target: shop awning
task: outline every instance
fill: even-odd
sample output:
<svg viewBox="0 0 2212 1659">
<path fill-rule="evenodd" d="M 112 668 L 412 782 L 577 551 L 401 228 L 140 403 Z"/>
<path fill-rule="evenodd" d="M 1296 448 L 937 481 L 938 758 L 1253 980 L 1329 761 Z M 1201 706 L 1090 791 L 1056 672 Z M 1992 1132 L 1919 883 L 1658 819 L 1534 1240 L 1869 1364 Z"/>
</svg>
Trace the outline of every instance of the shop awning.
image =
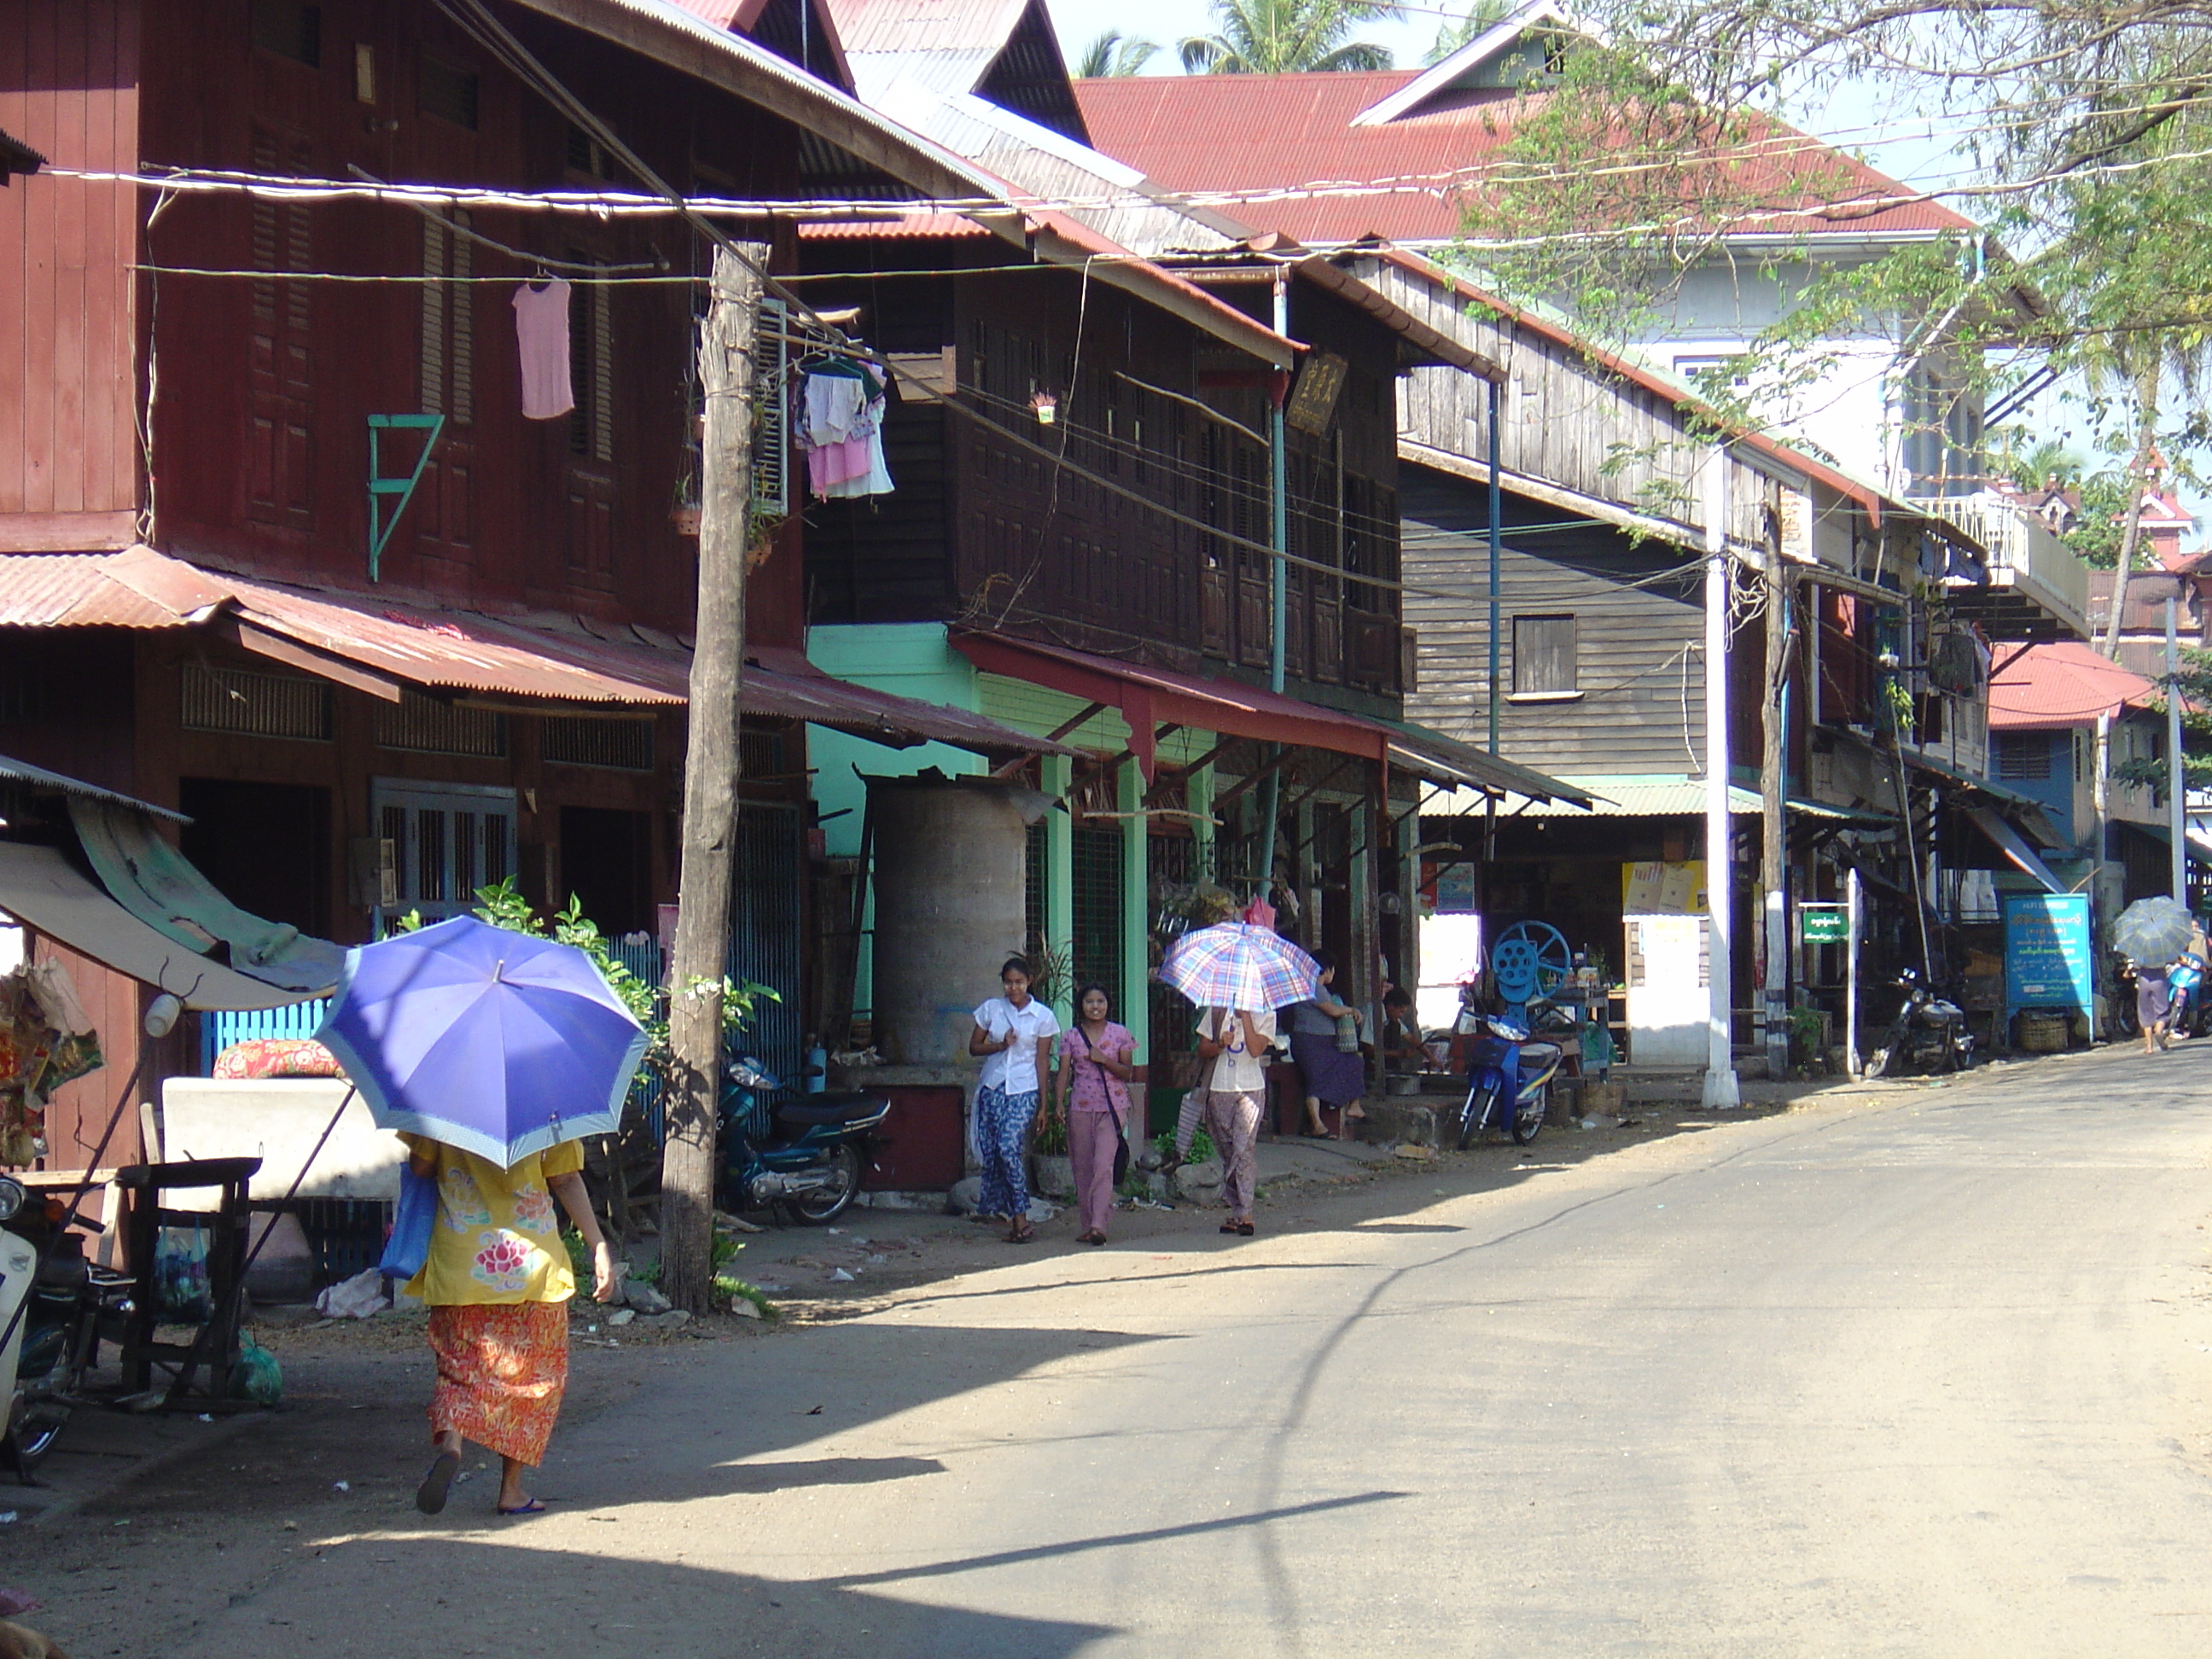
<svg viewBox="0 0 2212 1659">
<path fill-rule="evenodd" d="M 1393 765 L 1439 783 L 1473 787 L 1494 793 L 1515 793 L 1589 810 L 1592 798 L 1580 788 L 1408 720 L 1397 722 L 1390 754 Z"/>
<path fill-rule="evenodd" d="M 1532 817 L 1591 816 L 1620 817 L 1702 816 L 1705 809 L 1706 786 L 1701 779 L 1665 775 L 1586 775 L 1570 785 L 1589 803 L 1579 813 L 1557 801 L 1547 802 L 1523 795 L 1510 798 L 1499 809 L 1502 815 Z M 1805 798 L 1790 796 L 1784 805 L 1790 816 L 1875 828 L 1894 823 L 1893 816 L 1877 811 L 1839 806 Z M 1732 817 L 1758 816 L 1762 810 L 1761 798 L 1755 791 L 1731 783 L 1728 793 L 1728 811 Z M 1470 801 L 1453 811 L 1480 811 L 1480 801 Z"/>
<path fill-rule="evenodd" d="M 1991 809 L 1970 805 L 1966 811 L 1968 817 L 2016 867 L 2032 878 L 2049 893 L 2065 893 L 2073 890 L 2053 873 L 2014 827 Z"/>
<path fill-rule="evenodd" d="M 757 647 L 748 650 L 742 696 L 748 712 L 776 714 L 833 728 L 895 748 L 932 740 L 992 757 L 1032 753 L 1073 754 L 1077 751 L 1053 739 L 1035 736 L 963 709 L 924 702 L 831 677 L 813 665 L 802 651 L 786 647 Z"/>
<path fill-rule="evenodd" d="M 1903 757 L 1906 765 L 1996 802 L 2004 814 L 2024 836 L 2047 850 L 2057 851 L 2070 848 L 2071 841 L 2055 826 L 2043 805 L 2030 796 L 1923 754 L 1907 751 Z"/>
<path fill-rule="evenodd" d="M 79 799 L 108 803 L 180 824 L 190 821 L 185 815 L 3 756 L 0 756 L 0 778 L 27 786 L 33 793 L 52 793 Z"/>
<path fill-rule="evenodd" d="M 981 669 L 1120 710 L 1131 731 L 1130 749 L 1148 780 L 1154 775 L 1153 733 L 1163 724 L 1398 763 L 1418 774 L 1496 790 L 1534 790 L 1548 799 L 1583 799 L 1581 791 L 1421 728 L 1395 726 L 1229 680 L 1207 679 L 990 632 L 954 632 L 949 642 Z"/>
<path fill-rule="evenodd" d="M 86 854 L 109 895 L 139 921 L 197 953 L 222 948 L 240 973 L 299 994 L 320 994 L 334 987 L 344 965 L 343 950 L 329 941 L 303 934 L 296 927 L 251 915 L 236 906 L 158 832 L 153 818 L 131 806 L 72 799 L 70 811 Z"/>
<path fill-rule="evenodd" d="M 2112 821 L 2119 829 L 2135 832 L 2166 848 L 2171 849 L 2172 839 L 2170 829 L 2166 824 L 2144 823 L 2129 819 L 2116 819 Z M 2188 859 L 2200 866 L 2212 869 L 2212 851 L 2192 833 L 2185 836 L 2185 845 Z"/>
<path fill-rule="evenodd" d="M 687 702 L 690 654 L 683 640 L 659 629 L 545 611 L 521 618 L 413 604 L 395 597 L 294 588 L 210 572 L 141 545 L 108 555 L 23 555 L 0 560 L 0 628 L 200 629 L 250 653 L 391 702 L 410 689 L 460 703 L 518 710 L 680 708 Z M 808 664 L 800 651 L 757 651 L 741 684 L 740 704 L 749 715 L 812 721 L 892 745 L 936 740 L 993 756 L 1059 750 L 1055 744 L 963 710 L 948 709 L 836 680 Z"/>
<path fill-rule="evenodd" d="M 239 974 L 195 952 L 139 921 L 81 874 L 54 848 L 23 843 L 0 842 L 0 913 L 131 978 L 179 996 L 188 1008 L 204 1010 L 249 1010 L 287 1006 L 304 1000 L 301 995 Z"/>
</svg>

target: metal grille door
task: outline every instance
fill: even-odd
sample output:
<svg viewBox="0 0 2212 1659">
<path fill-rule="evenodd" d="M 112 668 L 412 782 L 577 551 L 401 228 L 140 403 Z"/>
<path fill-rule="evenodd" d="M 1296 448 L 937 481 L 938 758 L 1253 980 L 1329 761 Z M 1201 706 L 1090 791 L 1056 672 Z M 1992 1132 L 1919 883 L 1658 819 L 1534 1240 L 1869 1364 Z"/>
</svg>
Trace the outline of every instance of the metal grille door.
<svg viewBox="0 0 2212 1659">
<path fill-rule="evenodd" d="M 729 975 L 737 981 L 754 981 L 775 989 L 781 1000 L 758 1002 L 738 1041 L 792 1089 L 799 1086 L 804 1060 L 800 963 L 803 913 L 801 892 L 802 846 L 798 812 L 789 806 L 747 803 L 740 808 L 729 954 Z"/>
</svg>

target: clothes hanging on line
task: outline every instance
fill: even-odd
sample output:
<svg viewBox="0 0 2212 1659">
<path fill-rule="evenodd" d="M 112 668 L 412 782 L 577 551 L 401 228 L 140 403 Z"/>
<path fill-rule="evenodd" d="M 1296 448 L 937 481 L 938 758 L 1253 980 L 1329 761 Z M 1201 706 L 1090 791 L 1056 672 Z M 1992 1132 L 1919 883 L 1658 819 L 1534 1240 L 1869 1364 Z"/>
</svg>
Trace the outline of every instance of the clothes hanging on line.
<svg viewBox="0 0 2212 1659">
<path fill-rule="evenodd" d="M 816 497 L 824 499 L 852 498 L 890 493 L 894 486 L 883 455 L 880 423 L 887 403 L 883 376 L 874 366 L 827 355 L 809 366 L 803 386 L 799 445 L 807 457 L 810 485 Z"/>
<path fill-rule="evenodd" d="M 574 408 L 570 366 L 570 284 L 556 276 L 540 289 L 524 284 L 514 295 L 521 380 L 521 409 L 526 419 L 549 420 L 566 416 Z"/>
</svg>

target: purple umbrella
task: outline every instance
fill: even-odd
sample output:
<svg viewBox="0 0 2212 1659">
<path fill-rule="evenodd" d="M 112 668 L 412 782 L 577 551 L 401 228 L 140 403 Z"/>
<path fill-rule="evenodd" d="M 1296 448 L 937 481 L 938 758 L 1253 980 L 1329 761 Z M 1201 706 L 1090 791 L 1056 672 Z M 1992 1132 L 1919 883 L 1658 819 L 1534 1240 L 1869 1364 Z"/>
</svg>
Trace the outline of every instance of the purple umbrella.
<svg viewBox="0 0 2212 1659">
<path fill-rule="evenodd" d="M 337 1056 L 380 1127 L 414 1133 L 483 1156 L 507 1168 L 533 1152 L 586 1133 L 612 1133 L 648 1037 L 582 951 L 464 916 L 349 951 L 330 1012 L 316 1037 Z"/>
</svg>

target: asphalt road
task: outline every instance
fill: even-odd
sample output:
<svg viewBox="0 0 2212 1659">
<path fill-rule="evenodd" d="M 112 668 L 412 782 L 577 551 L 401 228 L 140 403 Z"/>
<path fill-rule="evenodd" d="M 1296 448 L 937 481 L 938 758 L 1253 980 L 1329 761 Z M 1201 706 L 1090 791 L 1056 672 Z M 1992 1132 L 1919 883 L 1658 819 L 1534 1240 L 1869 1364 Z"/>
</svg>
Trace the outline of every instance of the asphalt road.
<svg viewBox="0 0 2212 1659">
<path fill-rule="evenodd" d="M 2112 1053 L 1988 1075 L 1960 1086 L 1733 1121 L 1563 1168 L 1495 1149 L 1466 1166 L 1291 1206 L 1251 1242 L 1195 1231 L 1171 1244 L 1033 1257 L 907 1294 L 890 1309 L 774 1341 L 718 1349 L 558 1440 L 540 1489 L 566 1501 L 525 1524 L 477 1519 L 469 1486 L 441 1523 L 401 1519 L 304 1551 L 171 1650 L 180 1656 L 512 1654 L 914 1656 L 1735 1655 L 2199 1655 L 2212 1647 L 2212 1321 L 2204 1220 L 2212 1209 L 2212 1042 L 2154 1059 Z"/>
</svg>

